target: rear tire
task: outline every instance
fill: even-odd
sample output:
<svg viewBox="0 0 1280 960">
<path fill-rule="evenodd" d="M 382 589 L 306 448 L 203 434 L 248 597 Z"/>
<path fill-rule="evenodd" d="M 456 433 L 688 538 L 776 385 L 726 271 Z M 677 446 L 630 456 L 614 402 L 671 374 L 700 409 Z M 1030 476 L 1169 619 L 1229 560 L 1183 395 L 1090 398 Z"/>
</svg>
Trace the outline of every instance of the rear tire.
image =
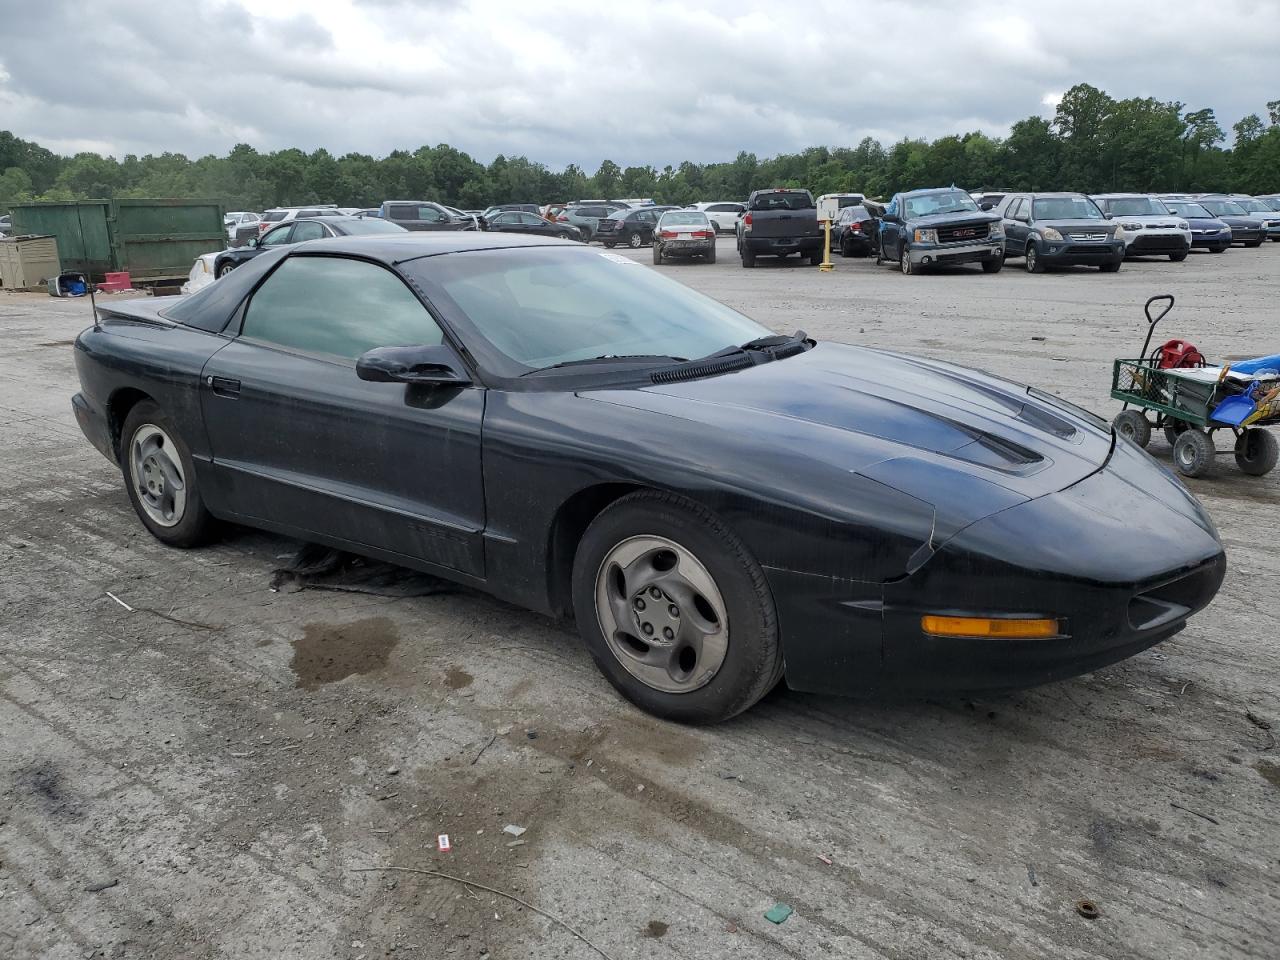
<svg viewBox="0 0 1280 960">
<path fill-rule="evenodd" d="M 167 545 L 184 548 L 198 546 L 208 541 L 212 535 L 215 521 L 204 506 L 198 480 L 190 452 L 174 424 L 153 401 L 145 400 L 136 404 L 126 416 L 121 432 L 119 458 L 126 491 L 138 517 L 153 536 Z"/>
<path fill-rule="evenodd" d="M 1274 435 L 1267 430 L 1259 428 L 1249 428 L 1238 436 L 1235 446 L 1235 458 L 1240 471 L 1253 476 L 1261 476 L 1267 474 L 1276 466 L 1280 448 Z"/>
<path fill-rule="evenodd" d="M 1118 413 L 1112 422 L 1117 433 L 1144 448 L 1149 444 L 1151 437 L 1151 424 L 1139 410 L 1127 409 Z"/>
<path fill-rule="evenodd" d="M 1115 263 L 1105 263 L 1099 265 L 1099 271 L 1107 273 L 1114 273 L 1119 271 L 1121 266 L 1120 261 Z"/>
<path fill-rule="evenodd" d="M 753 268 L 756 264 L 756 257 L 754 252 L 743 246 L 741 250 L 741 263 L 744 268 Z"/>
<path fill-rule="evenodd" d="M 823 251 L 815 251 L 809 255 L 809 264 L 812 266 L 819 266 L 824 261 L 824 255 Z"/>
<path fill-rule="evenodd" d="M 672 721 L 695 724 L 721 722 L 749 708 L 779 681 L 783 668 L 776 608 L 761 568 L 738 537 L 702 505 L 668 493 L 646 491 L 628 495 L 608 507 L 590 524 L 575 553 L 572 576 L 573 604 L 579 631 L 601 672 L 622 695 L 645 711 Z"/>
<path fill-rule="evenodd" d="M 705 262 L 709 264 L 715 264 L 717 260 L 717 246 L 714 238 L 708 251 L 705 255 Z"/>
<path fill-rule="evenodd" d="M 608 249 L 612 249 L 616 247 L 616 243 L 611 241 L 602 241 L 604 247 Z"/>
<path fill-rule="evenodd" d="M 1206 477 L 1213 469 L 1215 452 L 1212 440 L 1207 433 L 1191 427 L 1178 436 L 1173 448 L 1174 462 L 1178 472 L 1188 477 Z"/>
<path fill-rule="evenodd" d="M 661 265 L 663 261 L 663 257 L 659 243 L 655 242 L 652 247 L 652 257 L 654 265 Z"/>
<path fill-rule="evenodd" d="M 1248 248 L 1257 248 L 1261 246 L 1263 242 L 1261 239 L 1256 241 L 1247 241 L 1244 245 Z"/>
<path fill-rule="evenodd" d="M 626 241 L 631 249 L 638 249 L 642 246 L 644 242 L 642 234 L 638 231 L 630 234 Z"/>
</svg>

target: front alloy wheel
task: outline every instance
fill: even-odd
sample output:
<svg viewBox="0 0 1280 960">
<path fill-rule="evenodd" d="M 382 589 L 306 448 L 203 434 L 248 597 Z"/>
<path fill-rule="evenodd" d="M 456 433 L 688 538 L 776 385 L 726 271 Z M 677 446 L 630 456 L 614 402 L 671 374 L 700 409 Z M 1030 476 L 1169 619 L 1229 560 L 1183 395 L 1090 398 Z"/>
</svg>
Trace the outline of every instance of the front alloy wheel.
<svg viewBox="0 0 1280 960">
<path fill-rule="evenodd" d="M 629 246 L 633 249 L 639 249 L 643 244 L 643 236 L 638 232 L 633 232 L 628 239 Z"/>
<path fill-rule="evenodd" d="M 722 666 L 728 646 L 728 620 L 722 595 L 713 578 L 693 554 L 675 541 L 659 536 L 637 536 L 617 544 L 605 557 L 596 575 L 596 606 L 600 629 L 610 649 L 626 671 L 652 689 L 668 693 L 686 693 L 709 683 Z"/>
</svg>

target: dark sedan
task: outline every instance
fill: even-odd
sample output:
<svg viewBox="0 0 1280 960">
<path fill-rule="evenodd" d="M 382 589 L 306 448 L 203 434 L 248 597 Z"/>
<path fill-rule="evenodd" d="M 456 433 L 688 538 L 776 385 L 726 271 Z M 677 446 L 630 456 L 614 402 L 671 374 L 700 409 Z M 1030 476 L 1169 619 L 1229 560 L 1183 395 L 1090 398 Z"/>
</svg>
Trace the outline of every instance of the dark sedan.
<svg viewBox="0 0 1280 960">
<path fill-rule="evenodd" d="M 493 215 L 482 222 L 483 229 L 492 232 L 510 233 L 561 238 L 577 241 L 585 240 L 583 232 L 571 224 L 550 221 L 536 214 L 518 211 L 504 211 Z"/>
<path fill-rule="evenodd" d="M 402 233 L 408 232 L 405 228 L 389 221 L 377 218 L 332 216 L 312 219 L 296 219 L 271 229 L 258 238 L 251 238 L 245 246 L 227 249 L 217 255 L 214 262 L 215 277 L 220 278 L 252 259 L 272 249 L 312 240 L 343 236 L 357 236 Z"/>
<path fill-rule="evenodd" d="M 1125 256 L 1124 232 L 1119 225 L 1109 220 L 1089 197 L 1076 193 L 1033 193 L 1029 194 L 1008 194 L 995 209 L 1004 219 L 1005 259 L 1023 257 L 1027 272 L 1040 273 L 1053 266 L 1081 265 L 1096 266 L 1103 272 L 1118 272 Z"/>
<path fill-rule="evenodd" d="M 591 654 L 614 687 L 646 710 L 677 721 L 713 723 L 747 709 L 783 677 L 796 689 L 839 693 L 981 691 L 1041 683 L 1104 667 L 1172 636 L 1216 594 L 1226 566 L 1214 525 L 1181 482 L 1106 424 L 1046 393 L 946 363 L 773 332 L 631 259 L 553 240 L 458 232 L 323 240 L 269 252 L 188 298 L 110 302 L 75 344 L 80 388 L 71 405 L 86 438 L 121 469 L 126 492 L 143 526 L 166 545 L 193 547 L 228 520 L 425 570 L 545 614 L 572 616 Z"/>
<path fill-rule="evenodd" d="M 838 219 L 831 226 L 831 247 L 844 257 L 866 257 L 874 252 L 874 243 L 878 220 L 862 204 L 841 207 Z"/>
<path fill-rule="evenodd" d="M 593 238 L 602 242 L 605 247 L 612 248 L 620 244 L 634 248 L 638 248 L 653 241 L 659 213 L 655 213 L 651 207 L 617 210 L 599 220 Z"/>
<path fill-rule="evenodd" d="M 1225 252 L 1233 242 L 1232 229 L 1228 223 L 1216 217 L 1198 201 L 1167 198 L 1162 198 L 1162 202 L 1174 214 L 1188 221 L 1192 235 L 1192 249 L 1206 249 L 1215 253 Z"/>
<path fill-rule="evenodd" d="M 1253 248 L 1260 247 L 1266 238 L 1265 231 L 1258 221 L 1250 217 L 1247 211 L 1233 200 L 1223 198 L 1201 197 L 1196 202 L 1214 217 L 1227 224 L 1230 229 L 1231 243 Z"/>
</svg>

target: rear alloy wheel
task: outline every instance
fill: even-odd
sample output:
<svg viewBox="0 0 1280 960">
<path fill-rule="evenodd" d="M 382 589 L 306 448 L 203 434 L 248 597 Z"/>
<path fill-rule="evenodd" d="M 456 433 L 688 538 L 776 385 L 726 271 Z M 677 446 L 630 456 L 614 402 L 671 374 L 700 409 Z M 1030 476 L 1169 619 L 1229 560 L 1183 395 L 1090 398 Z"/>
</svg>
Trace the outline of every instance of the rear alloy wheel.
<svg viewBox="0 0 1280 960">
<path fill-rule="evenodd" d="M 1045 268 L 1039 259 L 1037 249 L 1034 243 L 1027 245 L 1025 256 L 1025 268 L 1028 273 L 1041 273 L 1045 272 Z"/>
<path fill-rule="evenodd" d="M 899 259 L 899 266 L 900 270 L 903 275 L 911 275 L 915 272 L 914 267 L 911 261 L 909 249 L 905 242 L 900 246 Z"/>
<path fill-rule="evenodd" d="M 199 545 L 207 540 L 214 522 L 204 506 L 191 456 L 173 424 L 152 401 L 141 401 L 131 409 L 121 431 L 120 462 L 128 496 L 141 521 L 156 538 L 171 546 L 186 547 Z"/>
<path fill-rule="evenodd" d="M 628 238 L 628 245 L 633 249 L 639 249 L 643 244 L 643 238 L 640 232 L 632 232 Z"/>
<path fill-rule="evenodd" d="M 1144 448 L 1149 444 L 1151 437 L 1151 424 L 1139 410 L 1127 409 L 1118 413 L 1112 422 L 1117 434 L 1130 440 L 1139 446 Z"/>
<path fill-rule="evenodd" d="M 750 707 L 779 681 L 783 668 L 775 607 L 762 570 L 739 539 L 709 511 L 676 495 L 648 491 L 629 495 L 611 505 L 592 522 L 579 545 L 573 565 L 573 599 L 578 628 L 599 668 L 616 689 L 640 708 L 663 718 L 691 724 L 723 721 Z"/>
<path fill-rule="evenodd" d="M 1235 446 L 1235 459 L 1240 470 L 1248 475 L 1259 476 L 1269 473 L 1276 465 L 1280 447 L 1274 435 L 1265 429 L 1257 428 L 1248 428 L 1238 436 Z"/>
<path fill-rule="evenodd" d="M 1215 451 L 1211 437 L 1206 433 L 1198 429 L 1190 428 L 1179 435 L 1174 445 L 1173 452 L 1175 466 L 1180 473 L 1188 477 L 1202 477 L 1207 475 L 1213 470 Z"/>
</svg>

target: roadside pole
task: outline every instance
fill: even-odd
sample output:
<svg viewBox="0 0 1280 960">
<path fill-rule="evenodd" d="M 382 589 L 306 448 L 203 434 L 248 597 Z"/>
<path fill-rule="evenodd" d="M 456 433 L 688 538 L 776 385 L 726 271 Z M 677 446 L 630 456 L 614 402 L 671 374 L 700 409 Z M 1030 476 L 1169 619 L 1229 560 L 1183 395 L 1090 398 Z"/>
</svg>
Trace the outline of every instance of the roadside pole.
<svg viewBox="0 0 1280 960">
<path fill-rule="evenodd" d="M 839 200 L 833 198 L 820 200 L 817 214 L 824 227 L 824 256 L 819 268 L 821 272 L 830 272 L 834 269 L 831 260 L 831 223 L 839 214 Z"/>
</svg>

